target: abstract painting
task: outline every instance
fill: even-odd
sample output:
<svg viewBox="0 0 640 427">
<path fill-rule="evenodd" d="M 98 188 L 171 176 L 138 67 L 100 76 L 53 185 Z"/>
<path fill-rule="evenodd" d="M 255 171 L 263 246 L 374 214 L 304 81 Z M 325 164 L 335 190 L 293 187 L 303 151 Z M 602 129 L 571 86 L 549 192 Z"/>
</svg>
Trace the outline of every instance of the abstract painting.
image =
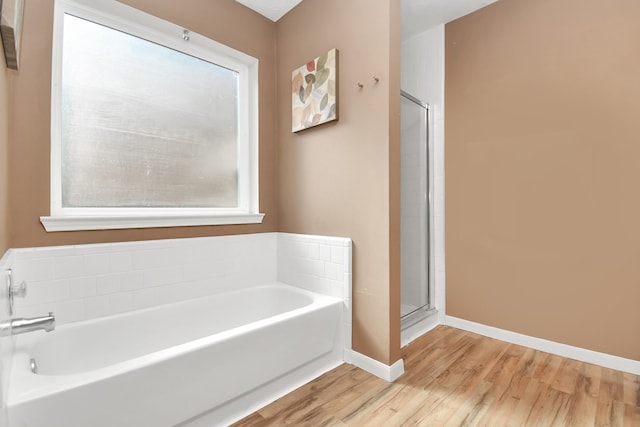
<svg viewBox="0 0 640 427">
<path fill-rule="evenodd" d="M 296 132 L 338 119 L 337 87 L 338 83 L 338 49 L 331 49 L 326 53 L 296 69 L 292 73 L 292 132 Z"/>
</svg>

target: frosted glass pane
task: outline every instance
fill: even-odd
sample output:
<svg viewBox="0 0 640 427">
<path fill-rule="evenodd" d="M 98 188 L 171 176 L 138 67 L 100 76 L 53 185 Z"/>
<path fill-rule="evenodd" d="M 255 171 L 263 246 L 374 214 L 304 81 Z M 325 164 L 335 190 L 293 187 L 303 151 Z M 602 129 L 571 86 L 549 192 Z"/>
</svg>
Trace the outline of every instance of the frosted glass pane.
<svg viewBox="0 0 640 427">
<path fill-rule="evenodd" d="M 70 15 L 65 15 L 64 26 L 62 86 L 62 207 L 238 207 L 238 76 L 237 72 L 159 45 Z"/>
</svg>

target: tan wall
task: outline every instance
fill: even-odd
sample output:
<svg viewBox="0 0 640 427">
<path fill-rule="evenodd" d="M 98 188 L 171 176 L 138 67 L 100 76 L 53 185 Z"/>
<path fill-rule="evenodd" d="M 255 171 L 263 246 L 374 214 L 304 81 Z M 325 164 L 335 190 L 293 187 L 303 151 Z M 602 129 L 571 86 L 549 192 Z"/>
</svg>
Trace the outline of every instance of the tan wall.
<svg viewBox="0 0 640 427">
<path fill-rule="evenodd" d="M 260 111 L 260 211 L 267 213 L 262 225 L 193 227 L 46 233 L 38 218 L 49 213 L 50 163 L 50 92 L 53 1 L 49 0 L 28 0 L 25 4 L 20 72 L 10 75 L 9 82 L 12 91 L 10 117 L 11 126 L 10 205 L 11 218 L 9 244 L 13 247 L 23 247 L 202 236 L 276 231 L 278 222 L 277 185 L 277 166 L 275 64 L 275 24 L 267 19 L 231 0 L 190 0 L 186 1 L 160 0 L 124 0 L 123 2 L 200 33 L 259 59 Z M 0 80 L 0 102 L 2 98 L 2 80 Z M 5 206 L 0 198 L 0 207 Z"/>
<path fill-rule="evenodd" d="M 8 79 L 12 90 L 10 194 L 11 220 L 10 247 L 23 247 L 215 235 L 281 230 L 293 232 L 347 236 L 354 240 L 354 349 L 385 363 L 393 363 L 400 358 L 399 327 L 399 43 L 399 0 L 352 1 L 330 0 L 306 0 L 284 18 L 277 25 L 231 0 L 191 0 L 185 3 L 166 0 L 126 0 L 122 1 L 260 58 L 260 207 L 267 215 L 263 225 L 46 233 L 38 218 L 49 213 L 49 171 L 51 38 L 53 5 L 50 0 L 29 0 L 26 4 L 20 73 Z M 290 133 L 290 74 L 292 69 L 334 47 L 340 49 L 340 121 L 295 135 Z M 367 86 L 362 90 L 356 89 L 358 80 Z M 278 65 L 276 70 L 276 28 L 277 36 Z M 380 83 L 374 84 L 373 75 L 380 77 Z"/>
<path fill-rule="evenodd" d="M 399 245 L 398 241 L 399 165 L 399 1 L 395 0 L 305 0 L 277 23 L 278 48 L 280 200 L 280 231 L 350 237 L 353 241 L 353 346 L 355 350 L 385 363 L 392 363 L 399 359 Z M 291 134 L 291 71 L 332 48 L 339 49 L 339 121 Z M 357 86 L 358 81 L 366 85 L 361 91 Z M 380 77 L 380 82 L 375 84 L 372 75 Z"/>
<path fill-rule="evenodd" d="M 505 329 L 640 361 L 640 142 L 640 4 L 635 0 L 503 0 L 446 26 L 446 218 L 447 314 Z"/>
<path fill-rule="evenodd" d="M 4 55 L 4 51 L 0 46 L 0 259 L 9 247 L 8 220 L 8 208 L 9 204 L 8 195 L 9 186 L 8 179 L 9 155 L 9 130 L 9 103 L 8 80 L 8 73 L 12 72 L 7 69 Z"/>
</svg>

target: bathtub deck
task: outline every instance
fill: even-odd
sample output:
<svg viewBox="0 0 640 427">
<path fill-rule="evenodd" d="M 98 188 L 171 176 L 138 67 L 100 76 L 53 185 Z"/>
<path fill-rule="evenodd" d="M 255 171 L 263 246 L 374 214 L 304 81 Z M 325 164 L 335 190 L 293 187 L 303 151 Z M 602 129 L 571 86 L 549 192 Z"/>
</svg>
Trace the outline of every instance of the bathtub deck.
<svg viewBox="0 0 640 427">
<path fill-rule="evenodd" d="M 392 385 L 350 365 L 342 365 L 233 425 L 236 426 L 394 426 L 405 425 L 446 426 L 475 425 L 498 426 L 504 425 L 615 426 L 640 426 L 640 377 L 503 342 L 445 326 L 439 326 L 402 350 L 406 373 Z"/>
</svg>

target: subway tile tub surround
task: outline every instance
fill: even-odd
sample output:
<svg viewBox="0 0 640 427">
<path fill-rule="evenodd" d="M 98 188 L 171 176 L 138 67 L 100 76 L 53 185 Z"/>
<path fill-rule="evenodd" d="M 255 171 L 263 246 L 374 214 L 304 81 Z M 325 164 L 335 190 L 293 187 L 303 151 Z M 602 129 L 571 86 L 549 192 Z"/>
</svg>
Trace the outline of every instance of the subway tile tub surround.
<svg viewBox="0 0 640 427">
<path fill-rule="evenodd" d="M 6 404 L 9 387 L 9 373 L 11 369 L 11 365 L 15 342 L 15 338 L 11 336 L 0 336 L 0 427 L 7 427 L 6 410 Z M 0 322 L 5 324 L 10 321 L 11 317 L 8 308 L 8 302 L 6 288 L 7 272 L 13 268 L 13 253 L 9 251 L 0 258 Z"/>
<path fill-rule="evenodd" d="M 308 372 L 271 382 L 258 393 L 250 393 L 252 401 L 209 414 L 210 419 L 191 420 L 189 425 L 199 425 L 200 420 L 211 425 L 211 421 L 233 418 L 235 413 L 254 409 L 320 374 L 330 366 L 342 362 L 351 352 L 351 243 L 350 239 L 280 233 L 259 234 L 171 240 L 11 250 L 5 257 L 5 266 L 12 268 L 16 284 L 26 280 L 28 287 L 27 298 L 16 301 L 15 317 L 32 317 L 53 311 L 56 315 L 60 333 L 65 325 L 105 324 L 111 320 L 163 308 L 205 299 L 209 296 L 239 291 L 267 283 L 280 282 L 318 296 L 318 302 L 326 297 L 339 303 L 335 305 L 337 338 L 340 342 L 332 352 L 335 359 L 326 366 L 311 366 Z M 5 364 L 2 371 L 3 385 L 8 379 L 9 367 Z M 11 419 L 12 395 L 9 389 L 9 415 Z M 20 354 L 20 340 L 16 357 Z M 296 308 L 290 313 L 302 311 Z"/>
<path fill-rule="evenodd" d="M 23 317 L 37 316 L 44 312 L 54 311 L 58 325 L 116 314 L 238 289 L 273 281 L 279 281 L 333 296 L 351 298 L 345 287 L 350 286 L 351 268 L 350 264 L 351 245 L 349 239 L 281 233 L 261 233 L 255 234 L 183 239 L 21 249 L 12 249 L 14 283 L 25 281 L 28 285 L 27 298 L 15 300 L 16 313 Z"/>
</svg>

